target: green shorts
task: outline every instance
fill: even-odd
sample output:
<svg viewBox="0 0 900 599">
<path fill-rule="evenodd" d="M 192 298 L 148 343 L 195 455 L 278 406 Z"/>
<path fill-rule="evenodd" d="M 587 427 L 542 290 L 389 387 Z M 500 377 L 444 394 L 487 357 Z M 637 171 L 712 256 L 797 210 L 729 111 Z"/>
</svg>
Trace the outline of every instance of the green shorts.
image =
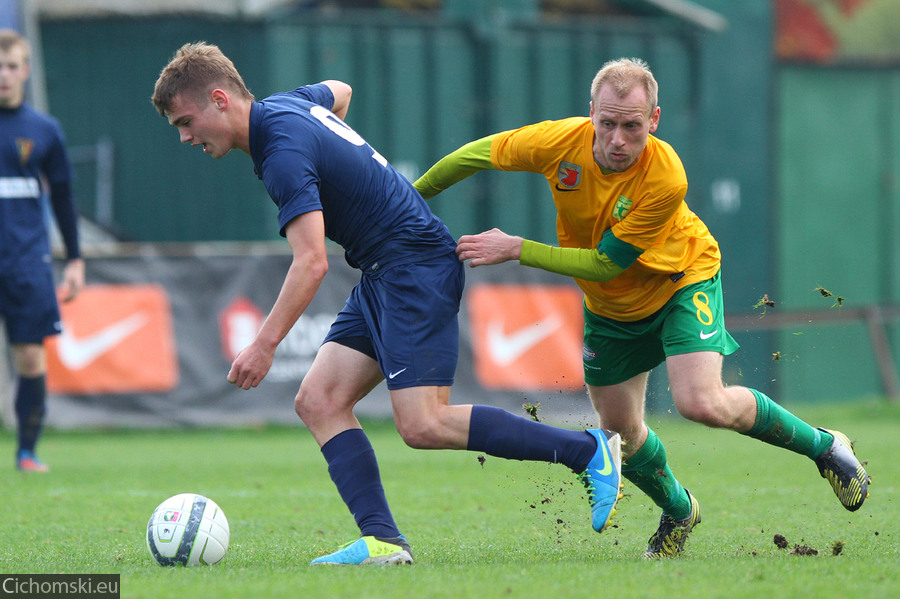
<svg viewBox="0 0 900 599">
<path fill-rule="evenodd" d="M 618 384 L 659 365 L 669 356 L 702 351 L 714 351 L 726 356 L 734 352 L 740 347 L 724 327 L 724 313 L 720 275 L 718 273 L 709 280 L 692 284 L 681 289 L 655 314 L 635 322 L 622 322 L 603 317 L 584 309 L 585 321 L 583 353 L 585 380 L 588 385 L 599 386 Z"/>
</svg>

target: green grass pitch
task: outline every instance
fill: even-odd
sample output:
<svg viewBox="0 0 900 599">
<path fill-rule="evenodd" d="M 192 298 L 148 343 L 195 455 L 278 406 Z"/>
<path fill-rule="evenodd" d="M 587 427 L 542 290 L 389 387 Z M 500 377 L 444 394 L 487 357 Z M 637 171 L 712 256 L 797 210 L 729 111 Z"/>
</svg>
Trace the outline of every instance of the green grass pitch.
<svg viewBox="0 0 900 599">
<path fill-rule="evenodd" d="M 416 561 L 412 567 L 364 568 L 309 568 L 308 561 L 356 537 L 356 526 L 333 487 L 318 448 L 306 430 L 298 427 L 233 430 L 47 432 L 39 451 L 53 471 L 42 476 L 14 471 L 12 434 L 0 435 L 0 454 L 9 456 L 2 484 L 3 517 L 0 521 L 0 573 L 120 573 L 122 597 L 394 598 L 628 597 L 900 597 L 900 487 L 898 460 L 900 405 L 868 401 L 794 410 L 813 424 L 842 429 L 854 442 L 872 477 L 871 496 L 859 513 L 845 512 L 811 461 L 730 432 L 713 430 L 669 416 L 651 417 L 650 422 L 665 443 L 674 472 L 701 502 L 703 518 L 679 559 L 647 563 L 640 556 L 660 514 L 641 493 L 628 486 L 612 528 L 598 536 L 590 527 L 589 508 L 575 477 L 560 465 L 512 462 L 465 452 L 412 450 L 403 445 L 391 422 L 366 422 L 398 524 L 412 544 Z M 151 560 L 144 543 L 146 522 L 158 502 L 179 492 L 198 492 L 217 501 L 231 521 L 231 547 L 223 562 L 210 568 L 162 568 Z M 798 555 L 796 546 L 816 549 L 818 555 Z M 786 538 L 788 547 L 776 547 L 775 535 Z"/>
</svg>

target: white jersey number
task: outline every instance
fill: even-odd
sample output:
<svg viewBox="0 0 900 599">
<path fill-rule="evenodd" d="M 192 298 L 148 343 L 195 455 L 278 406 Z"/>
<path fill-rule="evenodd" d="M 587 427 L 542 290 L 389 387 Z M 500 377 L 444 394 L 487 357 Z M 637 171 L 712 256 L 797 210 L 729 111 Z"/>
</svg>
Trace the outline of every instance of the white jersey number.
<svg viewBox="0 0 900 599">
<path fill-rule="evenodd" d="M 316 118 L 329 129 L 340 137 L 356 146 L 362 146 L 367 144 L 362 137 L 339 118 L 334 113 L 320 105 L 314 105 L 310 110 L 310 114 Z M 383 166 L 387 166 L 387 160 L 372 148 L 373 155 L 371 156 Z"/>
</svg>

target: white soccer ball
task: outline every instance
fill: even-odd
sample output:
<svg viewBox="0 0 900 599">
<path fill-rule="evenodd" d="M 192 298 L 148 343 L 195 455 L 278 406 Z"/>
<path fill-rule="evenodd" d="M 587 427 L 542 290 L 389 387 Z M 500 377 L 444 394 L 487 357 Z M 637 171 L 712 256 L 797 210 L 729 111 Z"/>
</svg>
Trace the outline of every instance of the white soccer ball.
<svg viewBox="0 0 900 599">
<path fill-rule="evenodd" d="M 204 564 L 211 565 L 220 561 L 226 553 L 229 545 L 230 535 L 229 524 L 223 511 L 215 502 L 201 495 L 190 493 L 183 493 L 167 499 L 156 508 L 148 522 L 146 539 L 148 549 L 152 557 L 161 565 L 167 566 L 180 565 L 188 566 Z"/>
</svg>

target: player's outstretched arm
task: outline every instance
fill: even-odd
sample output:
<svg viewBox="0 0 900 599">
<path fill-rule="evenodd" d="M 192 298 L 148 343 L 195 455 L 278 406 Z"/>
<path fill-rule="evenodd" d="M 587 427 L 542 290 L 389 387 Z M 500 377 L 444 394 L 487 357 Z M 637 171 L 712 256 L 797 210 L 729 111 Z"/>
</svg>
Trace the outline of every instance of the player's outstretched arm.
<svg viewBox="0 0 900 599">
<path fill-rule="evenodd" d="M 491 162 L 491 144 L 494 136 L 489 136 L 469 143 L 449 154 L 436 163 L 413 184 L 425 200 L 436 195 L 445 189 L 481 170 L 497 169 Z"/>
<path fill-rule="evenodd" d="M 495 228 L 476 235 L 464 235 L 459 240 L 456 252 L 461 261 L 468 261 L 472 267 L 502 263 L 511 260 L 518 260 L 521 264 L 576 278 L 600 282 L 608 281 L 625 270 L 613 262 L 611 258 L 597 249 L 589 248 L 561 248 L 509 235 Z"/>
<path fill-rule="evenodd" d="M 606 282 L 621 274 L 625 269 L 616 264 L 606 253 L 594 248 L 566 248 L 551 246 L 529 240 L 524 240 L 519 260 L 521 264 L 580 279 L 598 282 Z"/>
</svg>

